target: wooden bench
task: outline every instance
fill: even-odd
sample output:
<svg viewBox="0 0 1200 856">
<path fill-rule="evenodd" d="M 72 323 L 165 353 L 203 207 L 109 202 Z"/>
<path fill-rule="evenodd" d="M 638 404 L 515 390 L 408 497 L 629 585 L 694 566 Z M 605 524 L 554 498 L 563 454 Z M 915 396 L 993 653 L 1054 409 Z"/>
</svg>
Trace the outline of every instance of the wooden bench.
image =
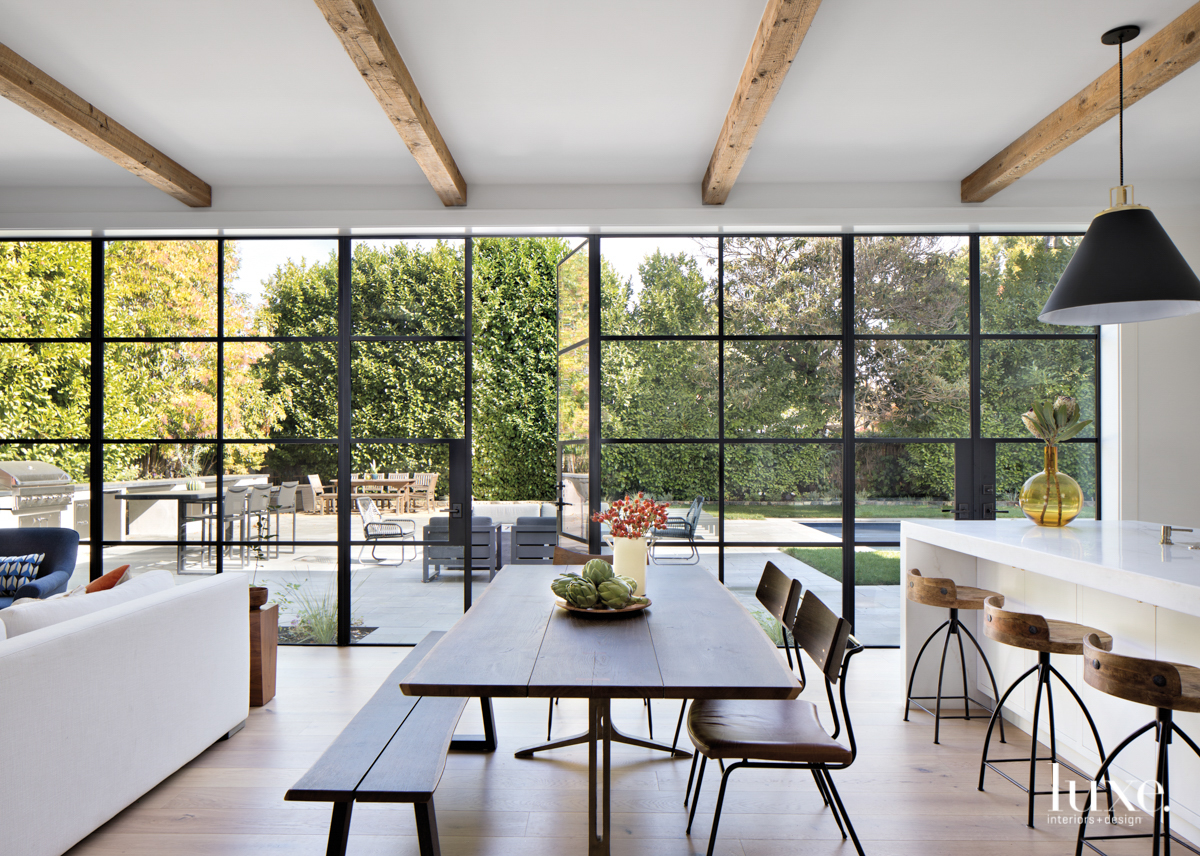
<svg viewBox="0 0 1200 856">
<path fill-rule="evenodd" d="M 448 750 L 490 752 L 496 749 L 494 723 L 490 698 L 480 698 L 485 735 L 454 738 L 454 732 L 468 699 L 460 697 L 419 697 L 403 695 L 398 685 L 430 651 L 445 632 L 431 632 L 405 658 L 311 768 L 285 795 L 285 800 L 334 803 L 326 856 L 345 856 L 353 802 L 413 803 L 421 856 L 438 856 L 440 852 L 432 796 L 442 775 Z"/>
</svg>

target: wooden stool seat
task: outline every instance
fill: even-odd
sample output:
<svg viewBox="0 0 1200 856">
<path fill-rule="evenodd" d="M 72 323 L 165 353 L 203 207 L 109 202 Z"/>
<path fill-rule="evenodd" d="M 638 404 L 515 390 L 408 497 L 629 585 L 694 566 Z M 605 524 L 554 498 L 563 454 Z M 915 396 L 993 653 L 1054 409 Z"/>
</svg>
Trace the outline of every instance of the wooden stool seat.
<svg viewBox="0 0 1200 856">
<path fill-rule="evenodd" d="M 924 577 L 918 569 L 911 569 L 908 573 L 906 593 L 909 600 L 926 605 L 965 610 L 982 610 L 987 597 L 996 596 L 1003 598 L 999 593 L 971 586 L 956 585 L 953 580 L 946 578 Z"/>
<path fill-rule="evenodd" d="M 983 791 L 986 771 L 990 768 L 1028 793 L 1027 826 L 1034 828 L 1034 799 L 1036 795 L 1053 794 L 1057 791 L 1038 791 L 1036 787 L 1037 761 L 1049 761 L 1081 776 L 1089 775 L 1058 756 L 1051 679 L 1052 675 L 1070 693 L 1083 713 L 1100 757 L 1106 756 L 1095 722 L 1078 692 L 1051 663 L 1050 654 L 1083 656 L 1085 638 L 1089 636 L 1107 650 L 1112 646 L 1112 637 L 1098 629 L 1071 622 L 1046 618 L 1040 615 L 1004 610 L 1004 595 L 992 595 L 984 600 L 984 630 L 987 637 L 1002 644 L 1038 652 L 1038 663 L 1015 680 L 998 701 L 986 734 L 980 767 L 979 790 Z M 1030 758 L 989 758 L 988 753 L 993 725 L 1001 718 L 1003 705 L 1014 691 L 1028 678 L 1036 674 L 1036 693 L 1031 731 L 1032 737 Z M 1044 692 L 1049 715 L 1050 756 L 1038 757 L 1038 726 Z M 1008 775 L 997 765 L 1017 762 L 1029 764 L 1028 787 Z M 1098 789 L 1107 795 L 1110 815 L 1113 803 L 1110 783 L 1106 782 Z"/>
<path fill-rule="evenodd" d="M 1083 652 L 1083 639 L 1090 634 L 1095 634 L 1104 650 L 1110 650 L 1113 640 L 1110 634 L 1089 626 L 1061 620 L 1047 619 L 1040 615 L 1013 612 L 1002 609 L 1004 602 L 1004 595 L 994 595 L 985 600 L 985 635 L 998 642 L 1014 647 L 1048 653 L 1081 656 Z"/>
<path fill-rule="evenodd" d="M 1153 831 L 1144 833 L 1116 832 L 1111 825 L 1096 824 L 1102 834 L 1088 828 L 1092 789 L 1086 798 L 1079 826 L 1076 853 L 1081 854 L 1084 844 L 1098 853 L 1104 854 L 1093 841 L 1152 838 L 1152 853 L 1169 852 L 1172 840 L 1195 854 L 1200 852 L 1171 832 L 1170 823 L 1174 812 L 1170 797 L 1170 748 L 1177 736 L 1200 758 L 1200 746 L 1174 722 L 1174 711 L 1200 712 L 1200 668 L 1172 662 L 1131 657 L 1111 653 L 1111 640 L 1106 641 L 1095 634 L 1088 634 L 1083 641 L 1084 675 L 1087 684 L 1104 693 L 1156 708 L 1155 719 L 1133 732 L 1105 759 L 1092 781 L 1099 783 L 1120 754 L 1142 734 L 1154 730 L 1156 747 Z"/>
</svg>

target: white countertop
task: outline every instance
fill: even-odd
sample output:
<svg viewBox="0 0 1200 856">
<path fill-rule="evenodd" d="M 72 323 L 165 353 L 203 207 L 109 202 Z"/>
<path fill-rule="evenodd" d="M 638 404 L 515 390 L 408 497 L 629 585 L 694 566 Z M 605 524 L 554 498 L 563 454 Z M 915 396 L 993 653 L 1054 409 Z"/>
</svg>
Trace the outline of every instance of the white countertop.
<svg viewBox="0 0 1200 856">
<path fill-rule="evenodd" d="M 1175 533 L 1175 546 L 1160 545 L 1161 525 L 1147 522 L 1077 520 L 1062 528 L 1039 527 L 1026 520 L 962 521 L 943 520 L 913 521 L 902 521 L 901 536 L 1080 585 L 1200 617 L 1200 550 L 1190 550 L 1187 545 L 1200 542 L 1200 533 Z"/>
</svg>

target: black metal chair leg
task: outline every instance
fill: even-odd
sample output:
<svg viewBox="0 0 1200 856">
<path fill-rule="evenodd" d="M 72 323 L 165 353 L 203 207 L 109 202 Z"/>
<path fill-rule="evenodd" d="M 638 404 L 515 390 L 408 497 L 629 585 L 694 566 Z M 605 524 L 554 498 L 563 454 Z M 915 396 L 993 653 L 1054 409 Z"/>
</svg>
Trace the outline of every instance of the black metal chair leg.
<svg viewBox="0 0 1200 856">
<path fill-rule="evenodd" d="M 1048 685 L 1049 674 L 1044 665 L 1039 662 L 1037 686 L 1031 731 L 1031 750 L 1029 782 L 1027 827 L 1034 828 L 1034 812 L 1037 752 L 1038 742 L 1038 726 L 1040 714 L 1043 684 Z"/>
<path fill-rule="evenodd" d="M 714 815 L 706 856 L 713 856 L 715 844 L 724 797 L 728 780 L 731 773 L 741 765 L 740 763 L 734 763 L 727 769 L 723 773 Z"/>
<path fill-rule="evenodd" d="M 815 782 L 822 797 L 825 806 L 829 807 L 830 804 L 827 792 L 822 778 L 819 774 L 817 768 L 812 768 L 811 770 Z"/>
<path fill-rule="evenodd" d="M 686 699 L 682 701 L 679 715 L 673 741 L 671 747 L 673 753 L 677 745 L 682 726 L 687 705 L 687 701 Z"/>
<path fill-rule="evenodd" d="M 948 631 L 945 640 L 939 668 L 938 680 L 935 711 L 935 728 L 934 745 L 939 744 L 941 711 L 942 691 L 944 673 L 945 661 L 952 632 Z M 964 686 L 964 697 L 966 690 Z"/>
<path fill-rule="evenodd" d="M 955 635 L 958 645 L 960 653 L 960 665 L 962 678 L 964 709 L 964 719 L 970 721 L 969 685 L 968 683 L 964 648 L 961 635 L 958 631 L 961 624 L 956 618 L 952 623 L 951 632 Z"/>
<path fill-rule="evenodd" d="M 552 739 L 551 736 L 553 716 L 553 712 L 556 699 L 550 698 L 548 707 L 547 738 L 548 743 Z"/>
<path fill-rule="evenodd" d="M 646 698 L 644 701 L 647 711 L 649 735 L 649 739 L 653 741 L 653 729 L 652 708 L 650 699 Z"/>
<path fill-rule="evenodd" d="M 1015 680 L 997 702 L 990 719 L 982 752 L 978 790 L 983 791 L 988 760 L 988 750 L 992 733 L 997 719 L 1001 717 L 1003 705 L 1019 685 L 1028 677 L 1039 670 L 1039 666 L 1034 666 Z"/>
<path fill-rule="evenodd" d="M 1124 739 L 1111 754 L 1104 759 L 1093 780 L 1098 785 L 1105 777 L 1106 772 L 1118 756 L 1135 740 L 1149 730 L 1156 727 L 1156 722 L 1152 721 L 1137 730 Z M 1077 843 L 1076 856 L 1081 856 L 1084 844 L 1084 834 L 1088 825 L 1088 818 L 1091 808 L 1091 796 L 1090 791 L 1086 796 L 1080 822 Z"/>
<path fill-rule="evenodd" d="M 690 794 L 697 767 L 697 760 L 701 757 L 701 753 L 697 751 L 693 753 L 685 796 L 683 804 L 687 807 Z"/>
<path fill-rule="evenodd" d="M 700 762 L 695 791 L 694 793 L 687 826 L 685 830 L 685 834 L 690 834 L 691 829 L 698 801 L 707 759 L 707 756 L 702 756 Z M 695 754 L 699 755 L 701 754 L 698 750 Z"/>
<path fill-rule="evenodd" d="M 1057 677 L 1062 685 L 1066 687 L 1083 713 L 1088 724 L 1096 744 L 1099 757 L 1104 758 L 1105 754 L 1099 733 L 1090 712 L 1080 696 L 1074 688 L 1053 665 L 1049 665 L 1050 673 Z M 1111 783 L 1106 780 L 1104 790 L 1106 794 L 1110 819 L 1114 818 L 1114 806 L 1111 789 Z"/>
<path fill-rule="evenodd" d="M 960 629 L 965 633 L 976 649 L 985 665 L 993 691 L 993 699 L 999 700 L 999 693 L 997 684 L 989 662 L 981 647 L 974 636 L 964 624 L 960 621 Z M 1003 717 L 1000 717 L 1000 743 L 1006 743 Z"/>
<path fill-rule="evenodd" d="M 840 814 L 835 804 L 829 802 L 828 804 L 840 831 L 843 841 L 848 837 Z M 825 782 L 828 772 L 827 770 L 814 768 L 813 772 L 817 774 L 817 778 L 821 785 L 823 796 L 828 795 L 828 786 Z"/>
<path fill-rule="evenodd" d="M 857 852 L 861 856 L 865 856 L 862 846 L 842 801 L 841 797 L 831 776 L 826 770 L 825 775 L 826 781 L 837 807 L 843 818 Z"/>
<path fill-rule="evenodd" d="M 919 651 L 910 674 L 907 691 L 904 721 L 908 721 L 910 703 L 912 698 L 911 694 L 916 672 L 921 658 L 926 649 L 940 631 L 950 623 L 948 618 L 927 638 Z"/>
</svg>

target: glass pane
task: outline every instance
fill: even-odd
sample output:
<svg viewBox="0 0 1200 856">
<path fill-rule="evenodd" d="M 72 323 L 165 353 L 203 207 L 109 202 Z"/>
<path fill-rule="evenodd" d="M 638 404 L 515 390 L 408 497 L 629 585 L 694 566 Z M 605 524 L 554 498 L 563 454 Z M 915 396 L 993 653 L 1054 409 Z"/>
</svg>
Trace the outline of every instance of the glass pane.
<svg viewBox="0 0 1200 856">
<path fill-rule="evenodd" d="M 105 248 L 105 332 L 107 336 L 129 338 L 215 336 L 217 316 L 217 242 L 196 240 L 112 241 Z"/>
<path fill-rule="evenodd" d="M 0 342 L 0 388 L 5 392 L 0 397 L 0 435 L 9 438 L 86 438 L 90 436 L 90 345 L 82 343 L 38 343 L 24 344 Z"/>
<path fill-rule="evenodd" d="M 745 237 L 724 239 L 725 331 L 727 335 L 789 334 L 794 335 L 841 335 L 841 264 L 842 246 L 840 238 L 804 238 Z"/>
<path fill-rule="evenodd" d="M 463 345 L 459 342 L 399 342 L 377 343 L 355 342 L 352 348 L 352 367 L 353 435 L 358 437 L 403 438 L 453 438 L 462 436 L 464 419 L 463 406 L 465 391 Z"/>
<path fill-rule="evenodd" d="M 560 440 L 584 439 L 588 437 L 590 413 L 589 404 L 589 345 L 585 343 L 560 354 L 558 360 L 558 411 Z"/>
<path fill-rule="evenodd" d="M 559 264 L 557 276 L 558 302 L 558 346 L 560 351 L 576 343 L 587 339 L 589 334 L 589 245 L 585 240 L 565 259 Z"/>
<path fill-rule="evenodd" d="M 755 340 L 727 342 L 724 361 L 725 379 L 725 431 L 727 437 L 802 438 L 841 437 L 841 348 L 839 343 L 822 341 Z"/>
<path fill-rule="evenodd" d="M 602 433 L 605 438 L 715 438 L 718 433 L 717 344 L 713 342 L 678 341 L 639 341 L 635 342 L 604 342 L 602 354 Z"/>
<path fill-rule="evenodd" d="M 91 256 L 89 242 L 15 241 L 0 243 L 0 338 L 87 337 L 90 333 Z"/>
<path fill-rule="evenodd" d="M 969 265 L 968 242 L 965 237 L 896 236 L 855 239 L 855 329 L 858 334 L 964 334 L 968 332 L 969 296 Z"/>
<path fill-rule="evenodd" d="M 602 333 L 606 335 L 688 335 L 715 334 L 717 330 L 717 248 L 714 239 L 674 238 L 603 238 L 601 242 L 602 262 Z"/>
<path fill-rule="evenodd" d="M 900 613 L 903 606 L 902 588 L 900 584 L 900 551 L 898 545 L 891 547 L 855 548 L 855 611 L 854 634 L 865 645 L 896 646 L 900 644 Z"/>
<path fill-rule="evenodd" d="M 229 439 L 304 438 L 335 438 L 337 434 L 338 390 L 337 344 L 333 343 L 284 342 L 272 343 L 250 342 L 229 342 L 224 345 L 224 371 L 225 436 Z"/>
<path fill-rule="evenodd" d="M 814 594 L 833 612 L 840 615 L 842 611 L 843 550 L 841 546 L 825 547 L 782 547 L 772 556 L 764 557 L 773 561 L 788 576 L 801 581 L 805 592 Z"/>
<path fill-rule="evenodd" d="M 704 511 L 715 516 L 718 496 L 718 460 L 717 443 L 707 444 L 605 444 L 602 448 L 602 498 L 607 503 L 641 491 L 658 501 L 666 501 L 672 505 L 672 515 L 679 509 L 685 511 L 696 497 L 705 497 Z"/>
<path fill-rule="evenodd" d="M 556 265 L 569 249 L 568 241 L 558 238 L 490 238 L 474 240 L 472 268 L 473 368 L 472 380 L 473 496 L 477 499 L 525 501 L 533 499 L 555 501 L 555 439 Z M 586 415 L 581 423 L 586 437 Z"/>
<path fill-rule="evenodd" d="M 980 238 L 981 262 L 980 278 L 981 298 L 981 328 L 983 333 L 1083 333 L 1095 328 L 1067 328 L 1038 321 L 1037 317 L 1079 244 L 1082 236 L 1019 236 Z"/>
<path fill-rule="evenodd" d="M 1020 490 L 1026 480 L 1043 470 L 1044 445 L 1036 443 L 1001 443 L 996 446 L 997 517 L 1025 518 L 1018 505 Z M 1096 464 L 1097 446 L 1093 443 L 1067 443 L 1058 445 L 1058 472 L 1071 476 L 1080 484 L 1084 495 L 1084 505 L 1079 515 L 1080 519 L 1094 519 L 1096 494 Z"/>
<path fill-rule="evenodd" d="M 353 241 L 352 279 L 353 335 L 372 336 L 463 336 L 465 312 L 465 243 L 460 240 L 370 240 Z"/>
<path fill-rule="evenodd" d="M 753 444 L 725 446 L 725 541 L 819 542 L 840 540 L 840 534 L 829 527 L 835 524 L 839 531 L 842 512 L 842 448 L 835 444 Z"/>
<path fill-rule="evenodd" d="M 337 336 L 337 241 L 329 239 L 299 240 L 227 240 L 225 244 L 225 336 Z"/>
<path fill-rule="evenodd" d="M 561 444 L 559 471 L 563 486 L 561 499 L 565 504 L 561 509 L 562 519 L 561 530 L 563 534 L 582 541 L 587 541 L 589 537 L 588 523 L 590 518 L 588 512 L 590 506 L 589 483 L 590 466 L 589 455 L 589 447 L 587 442 Z"/>
<path fill-rule="evenodd" d="M 981 389 L 982 431 L 984 437 L 1025 438 L 1031 436 L 1020 418 L 1034 402 L 1063 395 L 1073 396 L 1080 406 L 1081 418 L 1094 421 L 1077 436 L 1094 438 L 1096 411 L 1096 346 L 1094 340 L 984 340 L 981 344 Z"/>
<path fill-rule="evenodd" d="M 856 346 L 856 431 L 858 435 L 909 437 L 967 437 L 970 429 L 969 408 L 969 351 L 967 341 L 885 340 L 859 341 Z"/>
<path fill-rule="evenodd" d="M 907 518 L 953 519 L 953 515 L 947 512 L 953 508 L 954 484 L 954 445 L 950 443 L 860 443 L 856 445 L 856 471 L 855 542 L 900 542 L 900 520 Z"/>
<path fill-rule="evenodd" d="M 216 437 L 216 344 L 199 342 L 161 343 L 109 343 L 105 347 L 105 432 L 108 439 L 194 439 Z"/>
</svg>

